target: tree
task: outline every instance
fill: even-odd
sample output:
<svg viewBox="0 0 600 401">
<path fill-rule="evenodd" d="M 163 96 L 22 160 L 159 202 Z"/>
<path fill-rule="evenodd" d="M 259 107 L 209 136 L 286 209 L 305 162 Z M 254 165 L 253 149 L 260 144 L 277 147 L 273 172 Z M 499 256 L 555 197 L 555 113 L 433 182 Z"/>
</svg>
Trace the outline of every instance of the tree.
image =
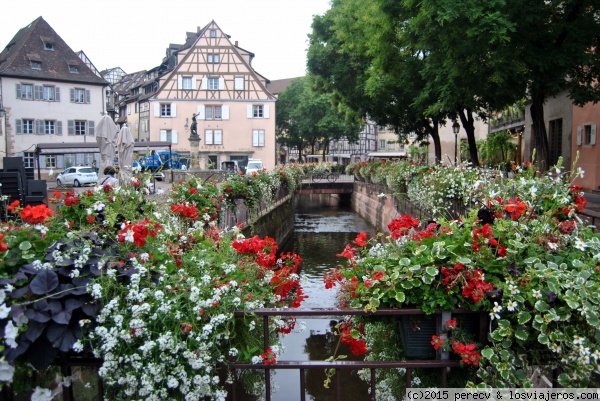
<svg viewBox="0 0 600 401">
<path fill-rule="evenodd" d="M 334 97 L 331 93 L 318 93 L 313 89 L 311 77 L 295 79 L 291 85 L 280 94 L 276 121 L 278 142 L 284 145 L 297 148 L 300 154 L 307 145 L 311 147 L 313 154 L 317 142 L 324 148 L 323 159 L 327 153 L 331 141 L 345 138 L 351 141 L 357 141 L 361 126 L 361 121 L 358 115 L 350 110 L 345 108 L 341 105 L 336 105 Z"/>
</svg>

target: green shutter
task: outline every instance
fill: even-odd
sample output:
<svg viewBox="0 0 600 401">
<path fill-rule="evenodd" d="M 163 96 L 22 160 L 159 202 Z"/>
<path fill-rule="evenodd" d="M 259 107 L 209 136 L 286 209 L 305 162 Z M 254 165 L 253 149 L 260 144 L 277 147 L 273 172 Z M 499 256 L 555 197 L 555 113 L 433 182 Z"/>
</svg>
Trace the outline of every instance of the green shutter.
<svg viewBox="0 0 600 401">
<path fill-rule="evenodd" d="M 16 85 L 16 97 L 17 99 L 21 99 L 22 95 L 21 89 L 21 85 L 22 84 L 18 83 Z"/>
<path fill-rule="evenodd" d="M 69 136 L 73 136 L 75 135 L 74 120 L 68 120 L 68 134 Z"/>
<path fill-rule="evenodd" d="M 21 119 L 17 119 L 16 122 L 16 134 L 21 134 L 23 133 L 22 129 L 22 121 Z M 19 85 L 18 83 L 17 85 Z"/>
<path fill-rule="evenodd" d="M 39 135 L 43 135 L 45 134 L 44 125 L 44 120 L 35 120 L 35 134 Z"/>
<path fill-rule="evenodd" d="M 34 85 L 34 100 L 43 100 L 43 86 L 39 85 Z"/>
<path fill-rule="evenodd" d="M 56 134 L 62 136 L 62 121 L 57 121 L 56 124 Z"/>
<path fill-rule="evenodd" d="M 70 91 L 70 100 L 73 104 L 75 101 L 75 89 L 71 88 Z"/>
<path fill-rule="evenodd" d="M 59 87 L 55 87 L 55 100 L 56 102 L 60 102 L 60 89 Z"/>
</svg>

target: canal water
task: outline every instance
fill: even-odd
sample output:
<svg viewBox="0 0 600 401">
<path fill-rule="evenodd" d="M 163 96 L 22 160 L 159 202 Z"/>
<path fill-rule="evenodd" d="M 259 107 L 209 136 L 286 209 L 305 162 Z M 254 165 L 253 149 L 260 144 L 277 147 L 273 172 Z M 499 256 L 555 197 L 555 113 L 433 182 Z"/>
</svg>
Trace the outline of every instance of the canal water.
<svg viewBox="0 0 600 401">
<path fill-rule="evenodd" d="M 375 234 L 375 228 L 339 200 L 336 196 L 326 195 L 302 195 L 296 197 L 295 226 L 293 237 L 282 247 L 282 251 L 297 253 L 303 258 L 300 275 L 304 293 L 310 297 L 302 302 L 302 308 L 322 308 L 338 306 L 336 295 L 338 286 L 331 289 L 325 289 L 323 278 L 326 272 L 345 262 L 345 258 L 335 256 L 363 230 L 370 236 Z M 302 332 L 292 332 L 283 339 L 284 351 L 277 359 L 298 361 L 315 360 L 324 360 L 333 355 L 339 339 L 331 333 L 339 317 L 310 318 L 298 318 L 297 327 L 302 324 L 306 326 Z M 287 401 L 300 400 L 300 382 L 298 370 L 276 370 L 273 379 L 278 391 L 272 395 L 272 401 Z M 306 400 L 327 401 L 335 399 L 335 380 L 328 389 L 324 387 L 325 373 L 320 370 L 306 370 Z M 368 385 L 358 377 L 357 373 L 344 370 L 342 374 L 342 399 L 357 401 L 369 400 Z M 340 346 L 339 354 L 346 354 L 351 360 L 351 353 L 348 348 Z"/>
</svg>

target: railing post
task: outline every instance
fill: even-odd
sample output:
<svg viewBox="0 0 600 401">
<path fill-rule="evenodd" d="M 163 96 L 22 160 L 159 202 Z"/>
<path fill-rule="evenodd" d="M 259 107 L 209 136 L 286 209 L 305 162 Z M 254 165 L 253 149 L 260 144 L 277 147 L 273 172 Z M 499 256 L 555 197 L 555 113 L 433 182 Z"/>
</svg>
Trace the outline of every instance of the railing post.
<svg viewBox="0 0 600 401">
<path fill-rule="evenodd" d="M 263 325 L 264 347 L 265 354 L 270 345 L 269 342 L 269 315 L 265 315 L 263 318 Z M 270 373 L 270 369 L 265 369 L 265 382 L 266 392 L 265 397 L 266 401 L 271 401 L 271 394 Z"/>
</svg>

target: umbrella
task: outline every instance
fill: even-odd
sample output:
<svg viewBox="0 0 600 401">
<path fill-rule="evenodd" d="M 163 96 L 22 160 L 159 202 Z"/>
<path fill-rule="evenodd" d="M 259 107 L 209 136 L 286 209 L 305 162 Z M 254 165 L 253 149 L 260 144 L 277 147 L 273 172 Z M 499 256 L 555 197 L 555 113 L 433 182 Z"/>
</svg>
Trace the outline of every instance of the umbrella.
<svg viewBox="0 0 600 401">
<path fill-rule="evenodd" d="M 119 176 L 122 182 L 128 182 L 131 177 L 131 170 L 133 159 L 134 140 L 130 130 L 127 124 L 124 124 L 118 134 L 116 144 L 118 153 L 120 170 L 119 168 Z"/>
<path fill-rule="evenodd" d="M 96 138 L 100 152 L 100 162 L 98 176 L 98 182 L 100 182 L 104 175 L 104 168 L 114 163 L 115 151 L 115 136 L 118 130 L 117 126 L 107 114 L 104 114 L 103 116 L 97 124 L 95 128 Z"/>
</svg>

